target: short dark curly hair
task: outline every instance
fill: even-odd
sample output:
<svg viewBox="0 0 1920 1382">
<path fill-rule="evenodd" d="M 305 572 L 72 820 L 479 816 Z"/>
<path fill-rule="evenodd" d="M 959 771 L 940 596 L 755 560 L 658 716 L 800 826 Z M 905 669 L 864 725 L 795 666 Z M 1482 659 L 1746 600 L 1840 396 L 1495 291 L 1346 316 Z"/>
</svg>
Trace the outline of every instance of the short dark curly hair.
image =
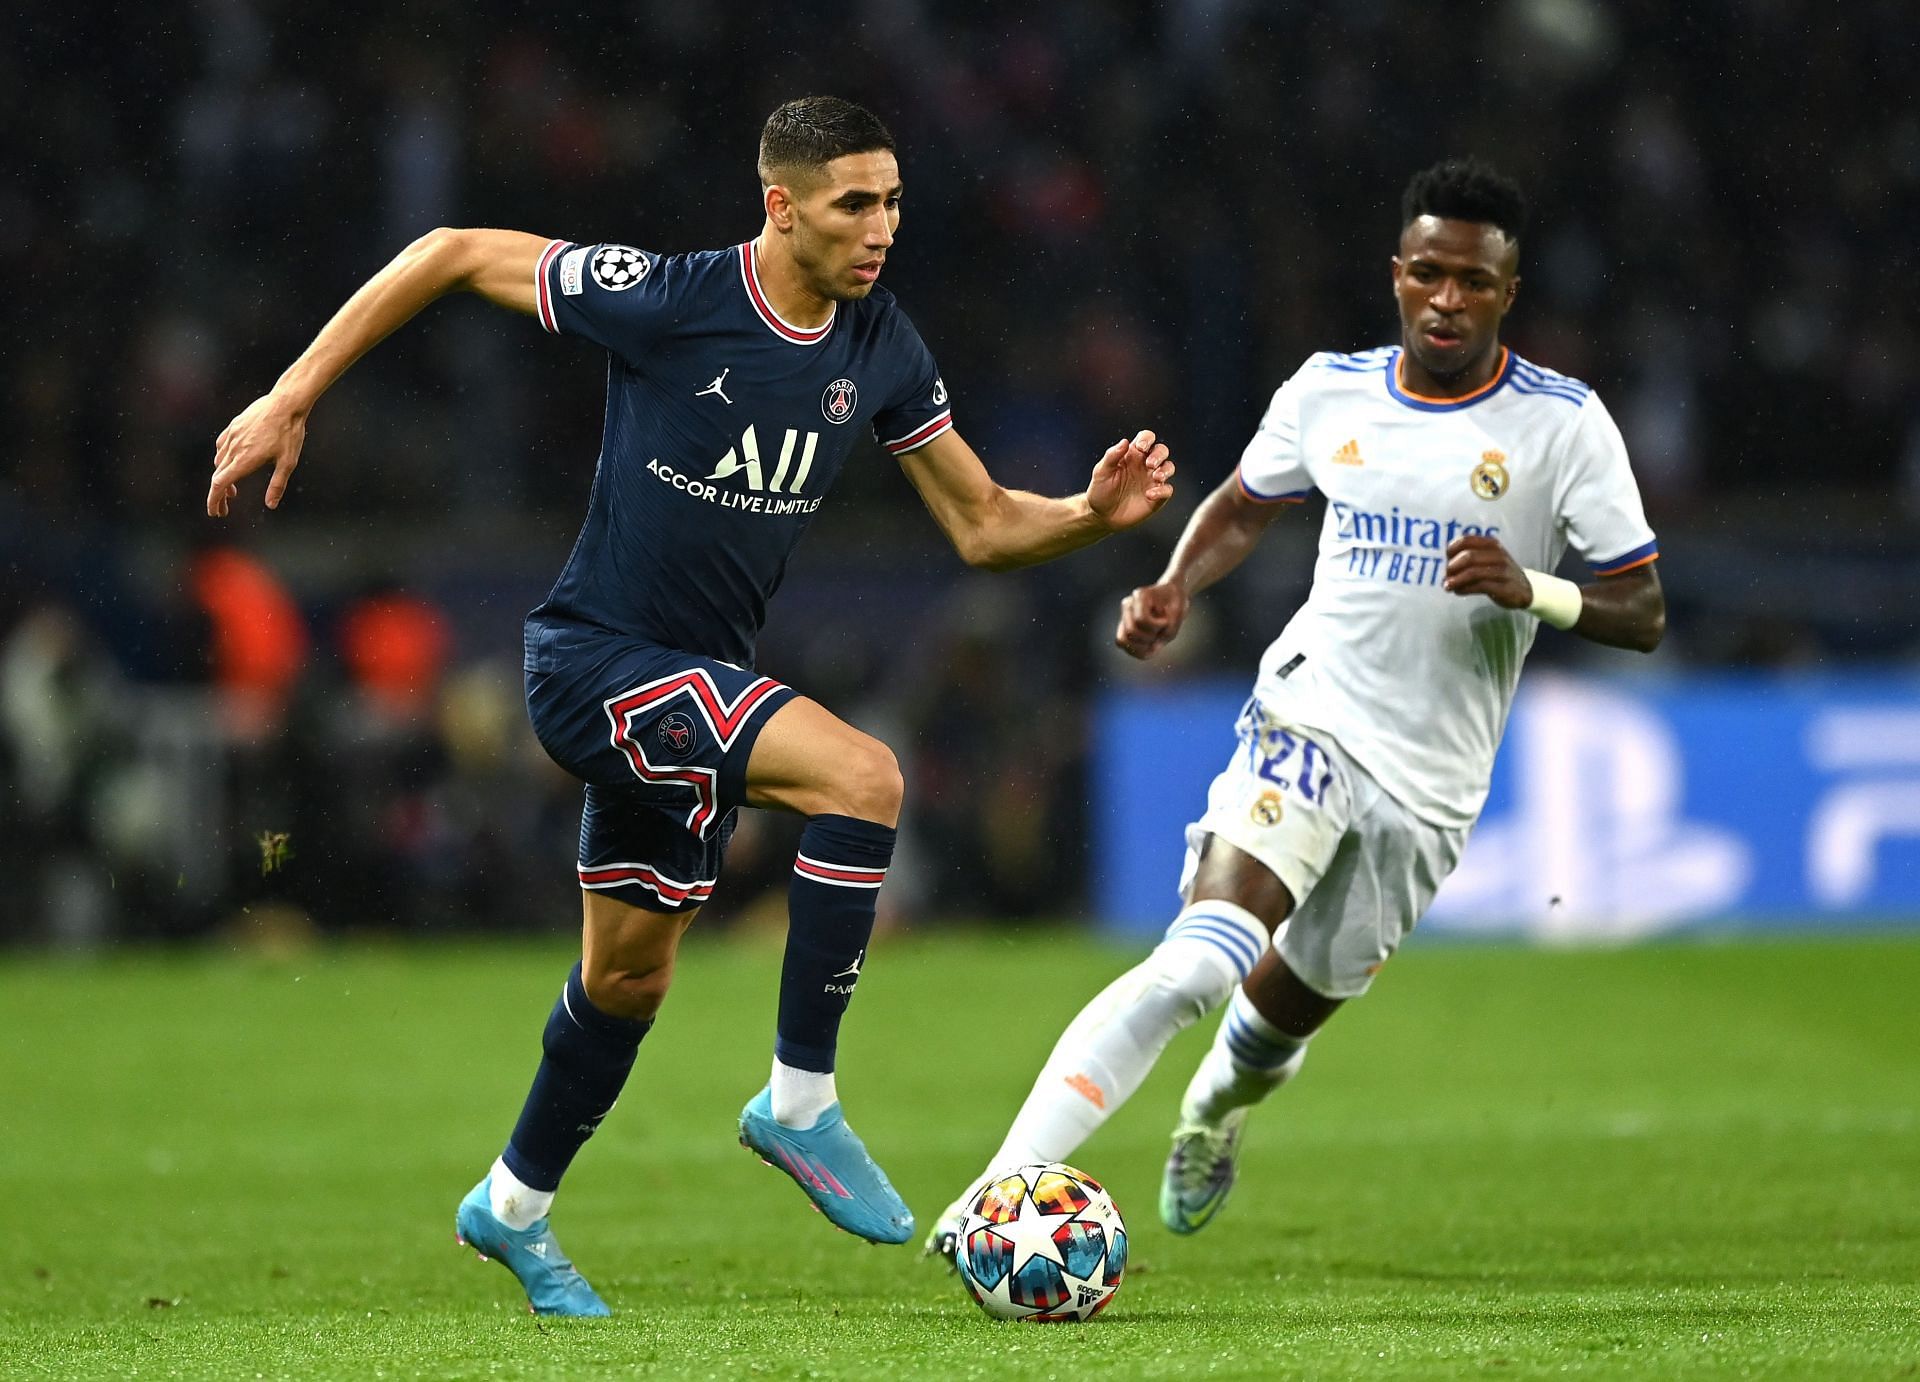
<svg viewBox="0 0 1920 1382">
<path fill-rule="evenodd" d="M 774 110 L 765 123 L 759 147 L 758 171 L 763 184 L 769 186 L 822 167 L 845 155 L 895 149 L 893 138 L 883 123 L 868 110 L 850 101 L 831 96 L 812 96 L 789 101 Z"/>
<path fill-rule="evenodd" d="M 1402 197 L 1401 229 L 1423 216 L 1490 224 L 1501 230 L 1510 242 L 1517 244 L 1526 227 L 1528 206 L 1517 183 L 1477 159 L 1447 159 L 1419 172 L 1408 183 Z"/>
</svg>

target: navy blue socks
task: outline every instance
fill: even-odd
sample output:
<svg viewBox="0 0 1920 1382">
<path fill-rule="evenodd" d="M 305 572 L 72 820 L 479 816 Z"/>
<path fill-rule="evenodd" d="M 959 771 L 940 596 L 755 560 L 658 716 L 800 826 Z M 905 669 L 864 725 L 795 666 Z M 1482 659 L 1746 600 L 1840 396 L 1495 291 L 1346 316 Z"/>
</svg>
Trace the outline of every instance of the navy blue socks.
<svg viewBox="0 0 1920 1382">
<path fill-rule="evenodd" d="M 789 929 L 780 989 L 775 1056 L 778 1061 L 797 1070 L 833 1072 L 839 1026 L 859 976 L 874 921 L 878 891 L 891 860 L 896 834 L 894 828 L 846 816 L 826 815 L 811 817 L 802 835 L 789 894 Z"/>
<path fill-rule="evenodd" d="M 544 1055 L 502 1160 L 514 1176 L 537 1191 L 554 1191 L 577 1152 L 615 1103 L 633 1065 L 640 1042 L 653 1025 L 651 1021 L 633 1021 L 613 1016 L 594 1007 L 587 997 L 577 962 L 548 1020 L 543 1039 Z"/>
</svg>

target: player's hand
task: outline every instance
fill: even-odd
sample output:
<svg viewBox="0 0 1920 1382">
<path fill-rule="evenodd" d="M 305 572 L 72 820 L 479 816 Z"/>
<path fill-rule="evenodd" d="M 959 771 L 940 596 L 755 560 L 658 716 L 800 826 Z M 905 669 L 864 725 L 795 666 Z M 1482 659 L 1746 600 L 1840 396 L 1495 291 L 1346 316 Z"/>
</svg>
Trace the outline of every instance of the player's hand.
<svg viewBox="0 0 1920 1382">
<path fill-rule="evenodd" d="M 1447 564 L 1443 582 L 1444 588 L 1457 595 L 1484 595 L 1503 608 L 1526 609 L 1533 600 L 1533 588 L 1523 569 L 1496 538 L 1484 535 L 1468 535 L 1455 539 L 1446 550 Z"/>
<path fill-rule="evenodd" d="M 1115 636 L 1115 645 L 1138 659 L 1146 659 L 1177 636 L 1190 606 L 1190 595 L 1178 584 L 1170 582 L 1136 588 L 1122 601 L 1120 622 Z"/>
<path fill-rule="evenodd" d="M 1173 494 L 1171 482 L 1175 469 L 1165 445 L 1156 442 L 1154 432 L 1145 429 L 1130 441 L 1124 439 L 1108 449 L 1095 467 L 1087 491 L 1089 506 L 1110 530 L 1117 531 L 1135 526 L 1155 513 Z"/>
<path fill-rule="evenodd" d="M 265 491 L 265 506 L 277 509 L 301 454 L 306 428 L 306 412 L 281 394 L 270 393 L 254 401 L 230 422 L 217 439 L 213 473 L 207 499 L 207 514 L 213 517 L 226 517 L 241 479 L 271 464 L 272 474 Z"/>
</svg>

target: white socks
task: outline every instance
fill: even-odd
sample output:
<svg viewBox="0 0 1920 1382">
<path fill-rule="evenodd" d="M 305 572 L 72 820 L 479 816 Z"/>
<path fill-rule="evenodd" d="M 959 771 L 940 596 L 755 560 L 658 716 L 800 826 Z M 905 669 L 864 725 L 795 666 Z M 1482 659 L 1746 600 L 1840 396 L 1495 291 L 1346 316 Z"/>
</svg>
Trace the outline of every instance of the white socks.
<svg viewBox="0 0 1920 1382">
<path fill-rule="evenodd" d="M 832 1072 L 815 1072 L 788 1066 L 775 1059 L 772 1068 L 770 1091 L 773 1116 L 782 1126 L 802 1130 L 811 1129 L 823 1114 L 838 1101 L 835 1078 Z"/>
<path fill-rule="evenodd" d="M 1180 1123 L 1218 1126 L 1229 1112 L 1255 1104 L 1293 1078 L 1305 1060 L 1307 1041 L 1291 1037 L 1266 1020 L 1255 1008 L 1242 989 L 1236 988 L 1211 1046 L 1188 1087 L 1181 1105 Z"/>
<path fill-rule="evenodd" d="M 491 1169 L 489 1184 L 490 1207 L 494 1215 L 510 1229 L 523 1231 L 548 1214 L 555 1192 L 532 1189 L 514 1176 L 502 1159 L 497 1158 Z"/>
<path fill-rule="evenodd" d="M 1112 983 L 1081 1011 L 1062 1034 L 989 1168 L 1066 1160 L 1140 1085 L 1171 1038 L 1220 1003 L 1250 971 L 1269 943 L 1268 931 L 1255 915 L 1234 904 L 1210 899 L 1185 908 L 1169 928 L 1164 939 L 1146 959 Z"/>
</svg>

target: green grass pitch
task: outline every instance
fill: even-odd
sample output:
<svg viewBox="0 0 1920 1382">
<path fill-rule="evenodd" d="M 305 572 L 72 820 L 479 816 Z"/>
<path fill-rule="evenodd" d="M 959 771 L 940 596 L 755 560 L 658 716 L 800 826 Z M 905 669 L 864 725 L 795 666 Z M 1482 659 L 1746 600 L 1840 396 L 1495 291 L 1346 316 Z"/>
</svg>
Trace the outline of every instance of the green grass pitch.
<svg viewBox="0 0 1920 1382">
<path fill-rule="evenodd" d="M 1920 1377 L 1920 940 L 1867 938 L 1566 951 L 1416 943 L 1324 1033 L 1298 1082 L 1254 1118 L 1236 1197 L 1208 1231 L 1180 1240 L 1158 1225 L 1154 1196 L 1172 1108 L 1207 1036 L 1184 1034 L 1145 1088 L 1075 1160 L 1112 1187 L 1133 1232 L 1133 1267 L 1114 1308 L 1088 1327 L 994 1324 L 914 1248 L 874 1248 L 832 1231 L 790 1184 L 736 1147 L 732 1120 L 765 1075 L 779 952 L 769 941 L 689 942 L 675 990 L 622 1102 L 576 1166 L 555 1217 L 562 1241 L 617 1311 L 611 1322 L 535 1322 L 505 1271 L 453 1246 L 452 1211 L 509 1129 L 569 952 L 553 945 L 337 948 L 280 961 L 216 952 L 134 954 L 96 963 L 7 956 L 0 967 L 0 1368 L 7 1377 L 704 1377 L 727 1378 Z M 875 946 L 843 1042 L 841 1085 L 855 1123 L 923 1220 L 939 1210 L 993 1147 L 1061 1023 L 1135 953 L 1038 927 L 1022 934 L 905 937 Z"/>
</svg>

